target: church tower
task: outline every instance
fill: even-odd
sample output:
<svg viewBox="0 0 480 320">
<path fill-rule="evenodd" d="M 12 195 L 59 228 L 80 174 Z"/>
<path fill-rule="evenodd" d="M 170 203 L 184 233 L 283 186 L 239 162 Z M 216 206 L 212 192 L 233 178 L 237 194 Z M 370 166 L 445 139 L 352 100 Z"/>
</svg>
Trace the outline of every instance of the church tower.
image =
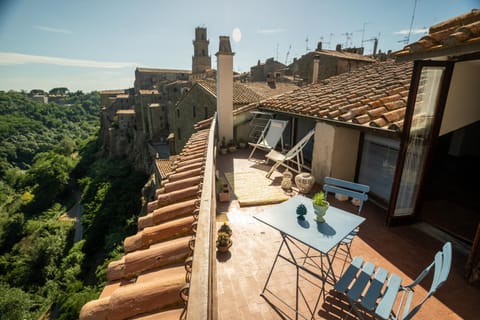
<svg viewBox="0 0 480 320">
<path fill-rule="evenodd" d="M 207 69 L 211 69 L 211 58 L 208 53 L 209 40 L 207 40 L 207 28 L 197 27 L 195 30 L 195 40 L 193 40 L 194 51 L 194 55 L 192 58 L 192 74 L 197 74 L 205 72 Z"/>
</svg>

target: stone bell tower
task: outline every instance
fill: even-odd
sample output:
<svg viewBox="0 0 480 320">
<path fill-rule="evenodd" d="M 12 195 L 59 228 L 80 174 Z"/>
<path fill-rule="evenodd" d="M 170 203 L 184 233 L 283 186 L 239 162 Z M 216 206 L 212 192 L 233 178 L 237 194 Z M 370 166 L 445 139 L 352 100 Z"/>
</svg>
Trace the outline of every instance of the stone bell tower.
<svg viewBox="0 0 480 320">
<path fill-rule="evenodd" d="M 211 69 L 211 58 L 209 55 L 208 50 L 209 40 L 207 40 L 207 29 L 202 27 L 197 27 L 195 30 L 195 40 L 193 40 L 194 51 L 194 55 L 192 58 L 192 74 L 197 74 L 205 72 L 206 69 Z"/>
</svg>

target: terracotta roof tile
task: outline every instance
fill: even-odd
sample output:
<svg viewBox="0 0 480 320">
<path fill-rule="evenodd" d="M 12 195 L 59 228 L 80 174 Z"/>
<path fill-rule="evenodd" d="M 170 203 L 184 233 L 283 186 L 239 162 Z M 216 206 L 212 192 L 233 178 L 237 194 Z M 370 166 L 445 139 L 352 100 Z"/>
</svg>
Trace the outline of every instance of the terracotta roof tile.
<svg viewBox="0 0 480 320">
<path fill-rule="evenodd" d="M 407 45 L 401 50 L 394 53 L 398 58 L 407 58 L 410 56 L 421 53 L 431 56 L 447 54 L 448 49 L 457 47 L 462 49 L 462 53 L 470 52 L 468 46 L 476 45 L 476 49 L 472 48 L 473 50 L 478 51 L 478 44 L 480 44 L 480 9 L 472 9 L 471 11 L 439 23 L 430 27 L 429 34 L 414 42 Z"/>
<path fill-rule="evenodd" d="M 260 95 L 253 90 L 246 86 L 237 82 L 233 82 L 233 105 L 243 105 L 252 103 L 260 101 L 264 97 Z M 196 83 L 203 87 L 214 96 L 216 97 L 216 81 L 203 80 Z"/>
<path fill-rule="evenodd" d="M 184 201 L 165 206 L 155 210 L 153 212 L 138 218 L 138 231 L 148 227 L 177 218 L 181 218 L 193 213 L 196 206 L 197 200 L 187 200 L 189 201 Z"/>
<path fill-rule="evenodd" d="M 164 187 L 155 192 L 156 199 L 148 204 L 148 214 L 138 218 L 138 232 L 124 240 L 125 255 L 120 259 L 109 264 L 107 271 L 107 283 L 99 299 L 88 302 L 81 310 L 80 319 L 152 319 L 163 318 L 170 319 L 182 314 L 185 303 L 181 294 L 186 286 L 188 267 L 194 247 L 193 237 L 196 230 L 196 221 L 199 211 L 199 202 L 205 157 L 207 130 L 194 133 L 183 150 L 182 155 L 170 160 L 174 164 L 164 183 Z M 176 310 L 166 311 L 174 307 Z M 178 266 L 184 262 L 185 266 Z"/>
<path fill-rule="evenodd" d="M 383 119 L 382 114 L 405 107 L 406 103 L 413 64 L 409 62 L 400 62 L 388 61 L 385 62 L 367 65 L 349 73 L 342 74 L 328 78 L 320 83 L 309 85 L 279 96 L 263 100 L 259 104 L 260 108 L 274 111 L 285 112 L 315 117 L 321 119 L 341 121 L 357 125 L 368 126 L 389 130 L 387 119 L 393 119 L 392 114 Z M 394 113 L 400 116 L 401 113 Z"/>
<path fill-rule="evenodd" d="M 171 307 L 179 304 L 179 292 L 185 282 L 185 270 L 183 266 L 171 268 L 153 272 L 151 281 L 143 281 L 137 278 L 137 282 L 127 285 L 121 286 L 117 289 L 109 296 L 91 301 L 84 305 L 80 313 L 80 319 L 85 320 L 110 319 L 125 319 L 150 312 L 158 312 L 166 305 Z"/>
</svg>

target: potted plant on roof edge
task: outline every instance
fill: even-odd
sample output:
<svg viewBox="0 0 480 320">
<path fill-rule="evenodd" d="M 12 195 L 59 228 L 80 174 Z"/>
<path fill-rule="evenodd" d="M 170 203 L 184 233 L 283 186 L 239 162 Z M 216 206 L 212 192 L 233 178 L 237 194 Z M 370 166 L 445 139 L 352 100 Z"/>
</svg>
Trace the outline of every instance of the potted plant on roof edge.
<svg viewBox="0 0 480 320">
<path fill-rule="evenodd" d="M 218 230 L 218 234 L 219 233 L 223 232 L 228 234 L 231 237 L 233 233 L 231 227 L 227 224 L 226 220 L 220 227 Z"/>
<path fill-rule="evenodd" d="M 325 195 L 323 191 L 320 191 L 313 196 L 312 201 L 313 206 L 316 216 L 315 220 L 319 222 L 325 222 L 324 216 L 329 206 L 329 202 L 325 200 Z"/>
<path fill-rule="evenodd" d="M 216 244 L 218 251 L 222 252 L 226 252 L 228 251 L 232 244 L 232 242 L 228 233 L 222 232 L 218 232 Z"/>
</svg>

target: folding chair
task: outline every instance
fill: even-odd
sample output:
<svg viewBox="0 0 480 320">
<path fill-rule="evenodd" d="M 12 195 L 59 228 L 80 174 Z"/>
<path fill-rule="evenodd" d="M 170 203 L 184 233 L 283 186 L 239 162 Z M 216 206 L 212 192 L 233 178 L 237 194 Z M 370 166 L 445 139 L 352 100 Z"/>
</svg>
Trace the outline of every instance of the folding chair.
<svg viewBox="0 0 480 320">
<path fill-rule="evenodd" d="M 446 242 L 443 247 L 442 250 L 436 253 L 434 260 L 431 264 L 422 271 L 415 281 L 407 285 L 402 285 L 402 278 L 392 272 L 387 281 L 388 271 L 379 267 L 377 268 L 372 262 L 365 262 L 359 257 L 355 257 L 346 271 L 340 278 L 334 286 L 334 290 L 346 295 L 352 311 L 362 320 L 365 312 L 382 319 L 400 319 L 405 320 L 410 319 L 419 311 L 422 306 L 436 291 L 446 280 L 450 271 L 452 256 L 452 251 L 451 242 Z M 429 274 L 432 269 L 434 270 L 432 283 L 428 292 L 419 303 L 410 309 L 417 285 Z M 396 312 L 392 311 L 397 305 Z"/>
<path fill-rule="evenodd" d="M 371 188 L 367 185 L 361 184 L 330 177 L 325 177 L 324 181 L 325 183 L 323 187 L 325 194 L 325 198 L 327 199 L 329 192 L 337 194 L 341 194 L 353 198 L 358 199 L 359 203 L 358 212 L 359 216 L 363 207 L 364 202 L 368 200 L 368 193 Z M 338 246 L 334 252 L 334 257 L 335 259 L 339 252 L 344 254 L 344 260 L 341 272 L 343 272 L 345 266 L 347 262 L 352 260 L 351 251 L 351 244 L 354 238 L 359 232 L 359 228 L 356 228 L 340 242 Z"/>
<path fill-rule="evenodd" d="M 275 163 L 265 177 L 269 177 L 279 166 L 283 166 L 299 174 L 304 166 L 303 152 L 302 151 L 305 146 L 313 135 L 314 133 L 314 129 L 312 129 L 294 146 L 285 154 L 272 150 L 266 155 L 267 160 L 273 160 Z M 294 168 L 287 163 L 288 161 L 296 164 L 297 168 Z"/>
<path fill-rule="evenodd" d="M 256 143 L 249 142 L 249 145 L 253 147 L 253 149 L 249 155 L 248 160 L 250 160 L 254 153 L 257 148 L 266 151 L 274 150 L 279 141 L 281 141 L 281 147 L 283 151 L 283 132 L 288 124 L 288 120 L 282 120 L 270 119 L 267 123 L 260 136 Z"/>
</svg>

